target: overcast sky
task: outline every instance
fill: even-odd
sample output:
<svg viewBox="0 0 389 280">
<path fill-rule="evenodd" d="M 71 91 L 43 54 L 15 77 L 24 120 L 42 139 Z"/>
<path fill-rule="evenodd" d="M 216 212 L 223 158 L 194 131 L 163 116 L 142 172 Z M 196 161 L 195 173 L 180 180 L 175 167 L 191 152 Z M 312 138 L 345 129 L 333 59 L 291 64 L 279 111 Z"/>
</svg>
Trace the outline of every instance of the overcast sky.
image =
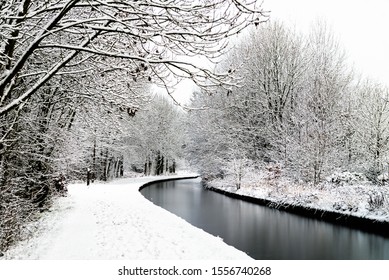
<svg viewBox="0 0 389 280">
<path fill-rule="evenodd" d="M 280 20 L 289 26 L 294 26 L 296 31 L 307 32 L 312 24 L 317 20 L 323 20 L 331 27 L 343 48 L 346 52 L 350 64 L 353 65 L 357 73 L 362 75 L 389 87 L 389 0 L 264 0 L 263 8 L 270 11 L 271 19 L 276 19 Z M 189 93 L 193 90 L 193 84 L 187 80 L 178 87 L 176 97 L 179 102 L 187 103 L 190 97 Z"/>
<path fill-rule="evenodd" d="M 347 53 L 350 62 L 354 63 L 355 68 L 364 75 L 376 80 L 389 87 L 389 0 L 283 0 L 264 0 L 264 8 L 271 11 L 271 18 L 281 19 L 285 23 L 296 27 L 296 29 L 306 32 L 311 24 L 317 19 L 324 20 L 330 25 Z"/>
</svg>

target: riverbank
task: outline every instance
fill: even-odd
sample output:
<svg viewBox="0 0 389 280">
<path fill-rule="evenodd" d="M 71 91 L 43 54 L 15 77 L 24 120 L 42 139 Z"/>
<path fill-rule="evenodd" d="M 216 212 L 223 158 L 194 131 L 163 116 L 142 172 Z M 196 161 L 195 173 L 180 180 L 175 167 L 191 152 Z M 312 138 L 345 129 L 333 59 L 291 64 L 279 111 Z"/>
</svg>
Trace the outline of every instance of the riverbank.
<svg viewBox="0 0 389 280">
<path fill-rule="evenodd" d="M 355 228 L 389 237 L 389 187 L 373 185 L 366 182 L 354 182 L 352 181 L 344 182 L 336 180 L 325 182 L 318 186 L 313 186 L 306 184 L 298 184 L 290 182 L 280 177 L 268 173 L 259 175 L 252 175 L 250 179 L 242 182 L 240 189 L 237 188 L 233 178 L 216 179 L 207 181 L 206 186 L 212 190 L 233 197 L 285 211 Z"/>
<path fill-rule="evenodd" d="M 135 259 L 139 260 L 166 259 L 211 259 L 215 260 L 238 259 L 251 259 L 246 254 L 224 243 L 221 239 L 191 225 L 184 220 L 150 202 L 140 194 L 139 189 L 150 182 L 193 177 L 193 174 L 182 174 L 173 176 L 143 177 L 122 179 L 107 183 L 95 183 L 88 187 L 84 184 L 72 184 L 68 186 L 69 192 L 67 197 L 62 197 L 56 200 L 50 211 L 43 213 L 38 225 L 31 225 L 35 230 L 31 237 L 8 250 L 1 259 L 39 259 L 62 260 L 96 260 Z"/>
</svg>

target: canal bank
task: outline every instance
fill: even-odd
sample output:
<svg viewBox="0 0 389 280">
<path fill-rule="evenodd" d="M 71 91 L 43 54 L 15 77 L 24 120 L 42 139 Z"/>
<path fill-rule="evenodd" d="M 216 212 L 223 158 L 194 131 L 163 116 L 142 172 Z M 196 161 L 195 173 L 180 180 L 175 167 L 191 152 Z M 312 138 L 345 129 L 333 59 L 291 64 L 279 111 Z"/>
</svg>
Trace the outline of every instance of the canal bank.
<svg viewBox="0 0 389 280">
<path fill-rule="evenodd" d="M 295 214 L 317 219 L 328 222 L 349 227 L 351 228 L 358 229 L 368 232 L 381 235 L 385 237 L 389 237 L 389 222 L 382 221 L 370 218 L 357 216 L 350 214 L 322 209 L 317 208 L 313 208 L 309 206 L 297 205 L 290 203 L 276 201 L 242 194 L 215 187 L 207 187 L 208 189 L 235 199 L 239 199 L 260 205 Z"/>
<path fill-rule="evenodd" d="M 184 175 L 178 176 L 166 177 L 166 176 L 162 178 L 155 177 L 155 179 L 151 181 L 147 182 L 143 184 L 139 187 L 139 191 L 141 191 L 145 188 L 156 183 L 166 182 L 171 181 L 184 180 L 191 179 L 195 179 L 200 177 L 200 175 L 196 174 L 192 174 L 188 175 Z"/>
</svg>

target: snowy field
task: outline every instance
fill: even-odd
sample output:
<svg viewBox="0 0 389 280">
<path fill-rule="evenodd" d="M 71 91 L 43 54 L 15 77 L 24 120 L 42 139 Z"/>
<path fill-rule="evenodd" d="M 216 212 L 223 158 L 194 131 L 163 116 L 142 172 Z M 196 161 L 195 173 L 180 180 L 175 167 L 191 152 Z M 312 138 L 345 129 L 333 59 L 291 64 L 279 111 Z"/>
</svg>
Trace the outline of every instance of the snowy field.
<svg viewBox="0 0 389 280">
<path fill-rule="evenodd" d="M 184 177 L 189 175 L 177 175 L 166 177 L 143 177 L 117 180 L 110 183 L 95 183 L 88 187 L 84 184 L 73 184 L 69 186 L 68 196 L 60 198 L 55 202 L 50 212 L 46 212 L 40 220 L 37 228 L 31 238 L 18 244 L 6 252 L 3 259 L 93 260 L 139 259 L 137 260 L 172 259 L 200 260 L 207 259 L 219 260 L 238 259 L 251 259 L 246 254 L 226 244 L 218 237 L 213 236 L 191 225 L 182 219 L 167 211 L 155 205 L 142 196 L 138 190 L 144 184 L 148 182 L 168 178 L 175 178 Z"/>
</svg>

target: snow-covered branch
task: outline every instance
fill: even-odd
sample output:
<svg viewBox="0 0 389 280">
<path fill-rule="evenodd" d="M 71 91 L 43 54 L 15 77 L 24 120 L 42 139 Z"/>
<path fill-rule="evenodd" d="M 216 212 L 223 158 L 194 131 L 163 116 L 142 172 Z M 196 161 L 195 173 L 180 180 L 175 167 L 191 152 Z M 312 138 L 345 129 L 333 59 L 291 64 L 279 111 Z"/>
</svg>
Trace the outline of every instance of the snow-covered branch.
<svg viewBox="0 0 389 280">
<path fill-rule="evenodd" d="M 49 1 L 24 2 L 22 12 L 12 14 L 12 9 L 2 13 L 4 19 L 10 21 L 9 30 L 18 30 L 18 37 L 13 36 L 16 45 L 11 49 L 18 49 L 18 53 L 8 52 L 8 69 L 0 72 L 0 94 L 2 102 L 0 112 L 6 112 L 18 102 L 9 97 L 20 77 L 32 76 L 25 65 L 44 47 L 56 47 L 79 52 L 88 52 L 92 54 L 126 59 L 130 61 L 142 61 L 152 64 L 168 64 L 172 66 L 183 65 L 182 62 L 168 61 L 164 58 L 158 59 L 161 55 L 170 56 L 174 54 L 185 55 L 201 55 L 213 58 L 218 57 L 226 49 L 223 40 L 238 33 L 258 18 L 266 19 L 265 14 L 254 1 L 207 1 L 185 2 L 176 0 L 172 1 L 141 1 L 133 2 L 68 0 L 53 3 Z M 85 48 L 79 44 L 83 38 L 93 36 L 93 32 L 99 32 L 100 38 L 92 42 L 91 47 Z M 184 72 L 190 72 L 190 76 L 196 77 L 207 72 L 192 65 Z M 110 46 L 111 51 L 101 51 L 98 45 Z M 32 90 L 28 89 L 20 96 L 30 96 Z M 65 66 L 57 61 L 53 66 L 47 65 L 49 69 L 59 65 Z M 32 72 L 41 72 L 46 70 L 36 70 Z M 221 83 L 223 75 L 219 75 Z M 18 46 L 18 41 L 24 42 Z M 46 82 L 51 78 L 41 80 Z M 59 38 L 61 43 L 57 44 Z"/>
</svg>

